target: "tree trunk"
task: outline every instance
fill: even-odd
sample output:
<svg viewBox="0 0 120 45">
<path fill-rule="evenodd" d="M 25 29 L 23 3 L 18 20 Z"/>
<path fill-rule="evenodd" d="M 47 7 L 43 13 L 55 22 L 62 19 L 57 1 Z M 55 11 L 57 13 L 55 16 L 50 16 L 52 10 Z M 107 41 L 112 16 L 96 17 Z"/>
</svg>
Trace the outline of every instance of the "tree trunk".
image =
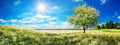
<svg viewBox="0 0 120 45">
<path fill-rule="evenodd" d="M 85 33 L 85 27 L 83 27 L 84 35 Z"/>
</svg>

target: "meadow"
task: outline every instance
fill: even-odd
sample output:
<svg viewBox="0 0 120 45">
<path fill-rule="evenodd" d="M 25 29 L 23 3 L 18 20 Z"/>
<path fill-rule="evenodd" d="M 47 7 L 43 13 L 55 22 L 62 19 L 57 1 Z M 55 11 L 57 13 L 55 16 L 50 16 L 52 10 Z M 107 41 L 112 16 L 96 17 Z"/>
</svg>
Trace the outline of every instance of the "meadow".
<svg viewBox="0 0 120 45">
<path fill-rule="evenodd" d="M 85 35 L 82 30 L 37 30 L 27 29 L 12 27 L 4 26 L 0 26 L 0 45 L 120 45 L 120 30 L 118 29 L 108 29 L 92 30 L 87 30 Z"/>
</svg>

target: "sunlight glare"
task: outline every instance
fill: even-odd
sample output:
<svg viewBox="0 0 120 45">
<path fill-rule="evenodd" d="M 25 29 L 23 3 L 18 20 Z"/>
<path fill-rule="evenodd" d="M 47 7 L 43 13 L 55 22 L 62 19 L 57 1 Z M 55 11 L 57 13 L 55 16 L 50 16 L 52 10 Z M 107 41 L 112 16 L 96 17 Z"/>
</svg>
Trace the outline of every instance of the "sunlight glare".
<svg viewBox="0 0 120 45">
<path fill-rule="evenodd" d="M 37 8 L 36 6 L 38 12 L 45 12 L 46 10 L 46 5 L 44 4 L 37 4 Z"/>
</svg>

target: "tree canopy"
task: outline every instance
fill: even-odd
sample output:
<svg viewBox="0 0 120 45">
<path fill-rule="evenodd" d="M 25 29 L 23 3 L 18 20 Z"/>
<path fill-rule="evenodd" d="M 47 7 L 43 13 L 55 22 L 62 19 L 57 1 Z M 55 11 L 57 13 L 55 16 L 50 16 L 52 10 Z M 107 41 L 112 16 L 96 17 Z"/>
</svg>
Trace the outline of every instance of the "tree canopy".
<svg viewBox="0 0 120 45">
<path fill-rule="evenodd" d="M 80 6 L 81 5 L 79 5 L 75 7 L 73 13 L 75 13 L 71 16 L 69 16 L 68 20 L 71 24 L 75 26 L 75 28 L 80 28 L 81 26 L 84 30 L 84 34 L 85 33 L 85 29 L 91 27 L 96 26 L 98 23 L 98 18 L 97 18 L 99 14 L 99 13 L 94 7 L 88 6 L 84 3 L 84 4 Z"/>
</svg>

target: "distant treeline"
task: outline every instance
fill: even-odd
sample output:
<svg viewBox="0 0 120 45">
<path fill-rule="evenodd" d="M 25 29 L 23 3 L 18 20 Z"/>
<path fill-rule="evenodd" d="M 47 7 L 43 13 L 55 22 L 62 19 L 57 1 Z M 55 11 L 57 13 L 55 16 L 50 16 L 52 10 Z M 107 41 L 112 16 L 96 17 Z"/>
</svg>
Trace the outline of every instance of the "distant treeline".
<svg viewBox="0 0 120 45">
<path fill-rule="evenodd" d="M 108 21 L 110 22 L 105 22 L 107 23 L 99 25 L 98 24 L 97 29 L 120 29 L 120 23 L 111 21 Z"/>
</svg>

